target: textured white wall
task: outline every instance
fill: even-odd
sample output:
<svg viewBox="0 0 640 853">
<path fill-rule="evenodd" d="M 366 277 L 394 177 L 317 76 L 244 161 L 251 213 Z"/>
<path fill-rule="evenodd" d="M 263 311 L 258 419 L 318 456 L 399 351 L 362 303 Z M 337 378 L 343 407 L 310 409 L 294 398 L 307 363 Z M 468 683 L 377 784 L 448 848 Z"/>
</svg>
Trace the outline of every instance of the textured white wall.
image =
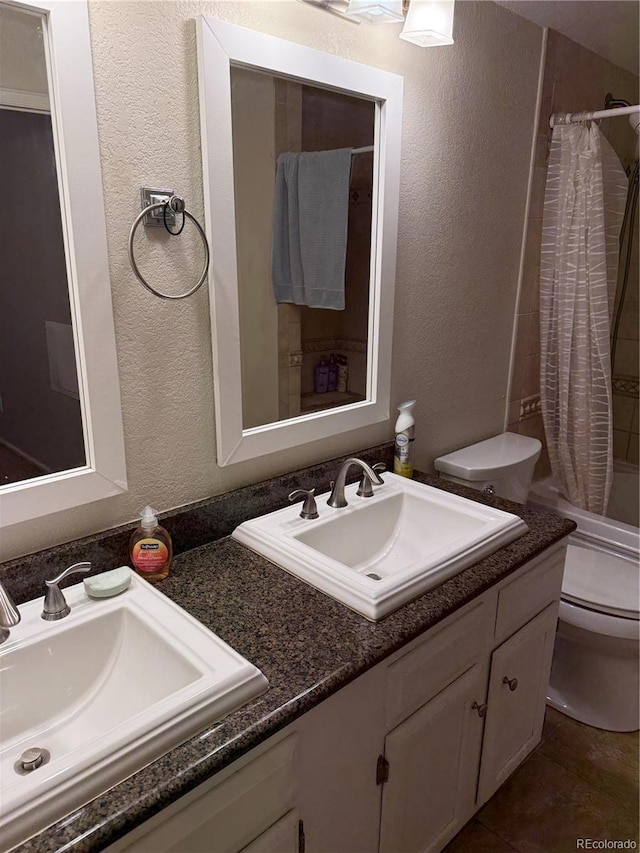
<svg viewBox="0 0 640 853">
<path fill-rule="evenodd" d="M 195 31 L 195 17 L 207 14 L 404 75 L 405 103 L 392 400 L 417 397 L 417 466 L 427 469 L 434 455 L 502 430 L 542 31 L 538 27 L 490 2 L 458 2 L 453 47 L 424 50 L 397 39 L 398 27 L 355 26 L 293 0 L 277 2 L 130 2 L 126 0 L 90 0 L 93 59 L 129 484 L 128 494 L 3 530 L 0 559 L 25 553 L 129 521 L 146 502 L 164 510 L 390 438 L 394 421 L 224 469 L 217 466 L 207 293 L 173 304 L 154 298 L 135 281 L 126 258 L 127 233 L 138 206 L 139 186 L 170 186 L 185 196 L 194 215 L 203 216 Z M 142 270 L 157 284 L 184 286 L 201 264 L 197 241 L 140 237 L 139 248 Z"/>
</svg>

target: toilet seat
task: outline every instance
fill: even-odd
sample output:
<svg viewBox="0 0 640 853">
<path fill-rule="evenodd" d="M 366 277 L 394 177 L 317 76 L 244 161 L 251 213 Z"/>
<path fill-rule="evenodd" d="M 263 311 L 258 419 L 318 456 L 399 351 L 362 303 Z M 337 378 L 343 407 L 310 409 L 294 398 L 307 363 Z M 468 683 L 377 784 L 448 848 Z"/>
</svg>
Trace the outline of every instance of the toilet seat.
<svg viewBox="0 0 640 853">
<path fill-rule="evenodd" d="M 562 630 L 562 623 L 587 632 L 621 640 L 632 640 L 637 647 L 640 636 L 640 623 L 637 619 L 614 616 L 581 606 L 568 601 L 563 598 L 560 603 L 559 613 L 560 625 L 559 630 Z"/>
<path fill-rule="evenodd" d="M 634 561 L 629 561 L 603 552 L 568 544 L 562 590 L 562 599 L 590 611 L 639 622 L 640 616 L 638 608 L 640 584 L 640 571 Z"/>
</svg>

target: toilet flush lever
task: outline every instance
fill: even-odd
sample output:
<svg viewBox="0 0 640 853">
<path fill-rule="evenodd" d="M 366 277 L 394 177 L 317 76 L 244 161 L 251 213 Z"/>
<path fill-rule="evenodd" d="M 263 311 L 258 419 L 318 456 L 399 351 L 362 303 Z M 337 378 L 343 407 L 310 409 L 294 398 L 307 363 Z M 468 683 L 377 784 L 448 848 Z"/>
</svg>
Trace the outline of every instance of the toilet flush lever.
<svg viewBox="0 0 640 853">
<path fill-rule="evenodd" d="M 299 489 L 289 494 L 288 499 L 292 502 L 304 496 L 304 503 L 299 516 L 304 519 L 315 519 L 319 516 L 315 499 L 315 487 L 309 490 Z"/>
</svg>

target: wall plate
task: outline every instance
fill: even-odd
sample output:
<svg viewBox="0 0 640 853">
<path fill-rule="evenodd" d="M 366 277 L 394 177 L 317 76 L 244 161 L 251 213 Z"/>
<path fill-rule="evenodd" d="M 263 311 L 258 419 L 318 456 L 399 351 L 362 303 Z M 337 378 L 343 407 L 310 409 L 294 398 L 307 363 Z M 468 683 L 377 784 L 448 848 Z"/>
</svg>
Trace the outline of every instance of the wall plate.
<svg viewBox="0 0 640 853">
<path fill-rule="evenodd" d="M 174 193 L 173 189 L 143 187 L 140 192 L 141 196 L 141 211 L 150 205 L 163 202 L 167 202 Z M 171 227 L 175 225 L 175 213 L 170 209 L 166 209 L 166 217 L 163 217 L 163 211 L 161 207 L 144 216 L 143 225 L 148 226 L 163 227 L 165 223 Z"/>
</svg>

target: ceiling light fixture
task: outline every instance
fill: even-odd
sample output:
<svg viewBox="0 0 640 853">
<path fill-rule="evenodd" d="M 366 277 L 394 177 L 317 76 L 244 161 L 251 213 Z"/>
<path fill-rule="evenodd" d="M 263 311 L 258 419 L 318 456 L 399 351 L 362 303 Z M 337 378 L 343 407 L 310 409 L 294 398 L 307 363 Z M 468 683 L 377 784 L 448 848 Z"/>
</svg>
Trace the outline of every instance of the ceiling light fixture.
<svg viewBox="0 0 640 853">
<path fill-rule="evenodd" d="M 353 23 L 405 23 L 400 38 L 423 47 L 453 44 L 452 32 L 455 0 L 301 0 L 299 1 L 322 9 Z"/>
<path fill-rule="evenodd" d="M 452 29 L 453 31 L 454 0 L 411 0 L 407 14 L 404 27 L 400 34 L 400 38 L 423 47 L 453 44 Z"/>
<path fill-rule="evenodd" d="M 307 4 L 323 10 L 349 21 L 351 23 L 359 25 L 361 21 L 353 17 L 349 17 L 345 14 L 349 6 L 349 0 L 299 0 L 299 2 Z"/>
<path fill-rule="evenodd" d="M 344 13 L 347 18 L 354 18 L 363 22 L 375 24 L 390 23 L 400 23 L 404 21 L 403 10 L 403 0 L 351 0 L 348 8 Z"/>
</svg>

